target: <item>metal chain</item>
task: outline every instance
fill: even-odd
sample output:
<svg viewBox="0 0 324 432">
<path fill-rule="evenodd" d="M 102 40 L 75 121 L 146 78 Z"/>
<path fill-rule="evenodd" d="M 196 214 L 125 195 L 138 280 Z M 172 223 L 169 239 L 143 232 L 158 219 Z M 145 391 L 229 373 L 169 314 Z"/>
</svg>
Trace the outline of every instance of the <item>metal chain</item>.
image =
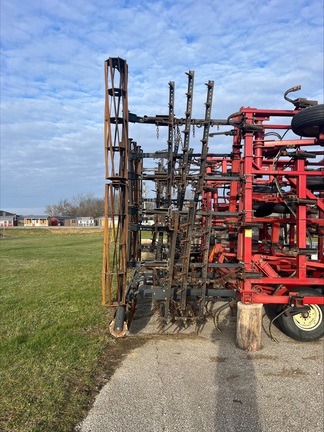
<svg viewBox="0 0 324 432">
<path fill-rule="evenodd" d="M 156 137 L 158 141 L 159 139 L 159 126 L 157 122 L 156 124 Z"/>
</svg>

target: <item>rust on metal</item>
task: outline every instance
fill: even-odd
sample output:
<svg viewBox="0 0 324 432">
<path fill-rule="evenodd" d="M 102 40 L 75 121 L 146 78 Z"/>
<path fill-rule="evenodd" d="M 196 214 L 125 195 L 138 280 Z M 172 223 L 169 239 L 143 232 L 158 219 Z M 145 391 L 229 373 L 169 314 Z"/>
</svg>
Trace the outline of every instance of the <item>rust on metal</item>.
<svg viewBox="0 0 324 432">
<path fill-rule="evenodd" d="M 233 302 L 274 304 L 301 307 L 306 303 L 324 305 L 322 295 L 296 297 L 294 293 L 304 287 L 320 290 L 323 286 L 324 268 L 324 131 L 321 121 L 317 118 L 316 132 L 313 138 L 296 137 L 291 131 L 291 120 L 303 111 L 316 108 L 316 102 L 305 99 L 292 100 L 286 97 L 289 92 L 299 90 L 298 86 L 285 93 L 286 100 L 295 104 L 292 109 L 279 110 L 244 107 L 226 119 L 212 119 L 213 81 L 206 83 L 205 117 L 192 118 L 194 83 L 194 71 L 187 72 L 188 86 L 186 94 L 187 101 L 183 117 L 175 117 L 175 83 L 169 82 L 169 110 L 167 115 L 139 116 L 128 111 L 128 69 L 126 61 L 119 58 L 109 58 L 105 63 L 105 152 L 106 174 L 105 203 L 105 226 L 102 283 L 103 303 L 110 307 L 125 307 L 125 323 L 129 323 L 138 299 L 149 295 L 158 304 L 163 322 L 201 320 L 208 316 L 208 304 L 219 299 Z M 129 123 L 157 126 L 159 136 L 161 128 L 166 130 L 166 150 L 146 151 L 129 136 Z M 227 153 L 210 152 L 213 137 L 221 134 L 233 140 Z M 189 142 L 193 134 L 201 134 L 199 148 Z M 111 331 L 117 336 L 124 334 L 127 330 L 119 328 Z M 297 116 L 297 127 L 303 127 Z"/>
</svg>

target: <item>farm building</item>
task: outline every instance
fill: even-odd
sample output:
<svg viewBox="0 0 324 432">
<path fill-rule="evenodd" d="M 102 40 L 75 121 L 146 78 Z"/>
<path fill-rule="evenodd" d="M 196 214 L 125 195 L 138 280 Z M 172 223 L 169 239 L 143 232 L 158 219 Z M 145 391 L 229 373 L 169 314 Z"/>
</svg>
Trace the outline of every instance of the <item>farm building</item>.
<svg viewBox="0 0 324 432">
<path fill-rule="evenodd" d="M 29 215 L 24 217 L 24 226 L 27 227 L 43 227 L 50 226 L 50 217 L 46 215 Z"/>
<path fill-rule="evenodd" d="M 50 226 L 59 226 L 60 224 L 59 219 L 55 217 L 50 217 Z"/>
<path fill-rule="evenodd" d="M 105 225 L 105 218 L 103 215 L 102 217 L 96 218 L 96 225 L 100 227 L 104 227 Z M 108 218 L 108 228 L 112 228 L 113 224 L 113 220 L 112 218 Z M 115 218 L 115 223 L 117 226 L 118 220 L 118 218 Z"/>
<path fill-rule="evenodd" d="M 9 227 L 18 226 L 18 215 L 9 212 L 1 211 L 0 212 L 0 227 Z"/>
<path fill-rule="evenodd" d="M 91 227 L 95 226 L 95 222 L 93 217 L 64 217 L 64 226 L 77 227 Z"/>
<path fill-rule="evenodd" d="M 65 227 L 76 227 L 77 225 L 77 221 L 76 217 L 61 217 L 60 219 L 62 224 L 62 220 Z"/>
<path fill-rule="evenodd" d="M 77 217 L 77 226 L 80 227 L 91 227 L 95 226 L 95 222 L 93 217 Z"/>
<path fill-rule="evenodd" d="M 118 217 L 115 217 L 114 219 L 110 217 L 108 217 L 108 228 L 112 228 L 114 224 L 116 227 L 118 223 Z M 100 227 L 104 227 L 105 225 L 105 217 L 103 216 L 95 219 L 96 225 Z M 150 218 L 144 218 L 146 219 L 142 221 L 142 225 L 145 226 L 150 226 L 154 225 L 154 219 Z"/>
</svg>

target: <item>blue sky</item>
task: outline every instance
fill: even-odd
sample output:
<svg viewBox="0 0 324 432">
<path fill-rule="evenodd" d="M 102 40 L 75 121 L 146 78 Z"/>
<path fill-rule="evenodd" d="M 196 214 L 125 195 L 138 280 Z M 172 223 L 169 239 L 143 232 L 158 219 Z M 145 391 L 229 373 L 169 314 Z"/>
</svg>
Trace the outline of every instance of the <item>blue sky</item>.
<svg viewBox="0 0 324 432">
<path fill-rule="evenodd" d="M 324 61 L 323 34 L 323 0 L 222 0 L 118 0 L 1 0 L 1 193 L 0 209 L 22 214 L 43 213 L 45 206 L 82 193 L 90 193 L 103 198 L 104 184 L 103 121 L 104 99 L 104 61 L 109 57 L 120 57 L 127 60 L 129 67 L 129 109 L 139 115 L 165 114 L 168 110 L 168 81 L 176 82 L 176 115 L 183 116 L 185 111 L 186 71 L 195 70 L 194 116 L 202 116 L 204 107 L 206 81 L 215 81 L 213 118 L 224 118 L 244 106 L 290 109 L 290 105 L 282 99 L 285 90 L 299 84 L 303 86 L 298 95 L 323 102 L 323 65 Z M 130 135 L 144 147 L 163 149 L 167 145 L 162 134 L 157 142 L 155 132 L 151 127 L 132 125 Z M 225 151 L 228 144 L 219 142 L 217 148 Z"/>
</svg>

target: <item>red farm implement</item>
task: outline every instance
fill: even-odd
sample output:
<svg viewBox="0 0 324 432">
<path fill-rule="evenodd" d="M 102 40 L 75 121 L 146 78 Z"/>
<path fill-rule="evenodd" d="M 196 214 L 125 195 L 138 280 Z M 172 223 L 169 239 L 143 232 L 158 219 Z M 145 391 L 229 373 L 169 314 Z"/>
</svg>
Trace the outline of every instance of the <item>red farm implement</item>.
<svg viewBox="0 0 324 432">
<path fill-rule="evenodd" d="M 210 314 L 210 304 L 220 300 L 226 304 L 238 302 L 244 305 L 275 305 L 275 317 L 285 333 L 298 340 L 311 341 L 323 336 L 324 292 L 324 106 L 302 98 L 292 100 L 287 96 L 301 87 L 295 87 L 285 93 L 285 99 L 293 104 L 292 109 L 279 110 L 244 107 L 224 120 L 212 119 L 213 81 L 207 83 L 204 115 L 198 119 L 192 117 L 194 72 L 189 71 L 185 113 L 181 118 L 174 116 L 175 85 L 170 81 L 168 114 L 141 117 L 128 111 L 128 64 L 120 58 L 109 58 L 105 63 L 106 89 L 105 122 L 106 189 L 105 232 L 102 281 L 103 303 L 116 309 L 115 318 L 111 325 L 111 332 L 116 336 L 124 336 L 131 321 L 137 301 L 146 296 L 152 297 L 159 309 L 162 323 L 176 322 L 180 324 L 205 320 Z M 146 151 L 128 136 L 130 123 L 135 123 L 158 134 L 163 130 L 165 135 L 165 150 Z M 217 148 L 212 139 L 219 135 L 231 140 L 226 153 L 211 152 L 209 148 Z M 200 134 L 199 144 L 190 145 L 198 130 Z"/>
</svg>

